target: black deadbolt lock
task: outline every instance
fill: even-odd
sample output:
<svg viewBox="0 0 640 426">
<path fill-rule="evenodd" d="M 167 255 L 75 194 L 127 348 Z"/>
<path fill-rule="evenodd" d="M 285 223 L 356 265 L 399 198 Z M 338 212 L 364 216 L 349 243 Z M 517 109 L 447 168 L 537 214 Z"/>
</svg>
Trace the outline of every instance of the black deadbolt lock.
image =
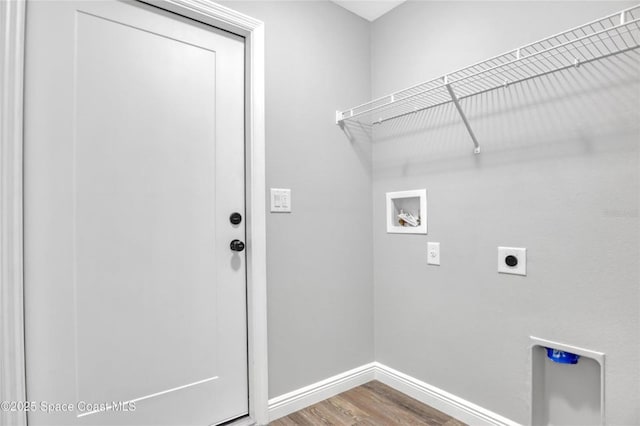
<svg viewBox="0 0 640 426">
<path fill-rule="evenodd" d="M 245 245 L 242 241 L 235 239 L 230 243 L 230 247 L 232 251 L 240 252 L 244 250 L 245 246 Z"/>
<path fill-rule="evenodd" d="M 508 255 L 507 257 L 506 255 L 505 262 L 506 264 L 511 267 L 515 267 L 518 263 L 518 258 L 512 255 Z"/>
<path fill-rule="evenodd" d="M 230 217 L 230 221 L 233 225 L 237 225 L 241 223 L 242 219 L 242 215 L 240 213 L 236 212 L 233 212 Z"/>
</svg>

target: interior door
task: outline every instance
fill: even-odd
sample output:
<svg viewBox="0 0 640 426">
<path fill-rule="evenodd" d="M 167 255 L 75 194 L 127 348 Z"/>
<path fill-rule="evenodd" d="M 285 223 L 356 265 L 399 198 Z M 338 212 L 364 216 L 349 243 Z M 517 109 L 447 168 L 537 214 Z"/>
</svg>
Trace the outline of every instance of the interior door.
<svg viewBox="0 0 640 426">
<path fill-rule="evenodd" d="M 244 216 L 244 39 L 139 2 L 103 1 L 30 1 L 27 5 L 25 108 L 25 307 L 28 400 L 36 402 L 28 414 L 29 425 L 108 425 L 215 424 L 248 414 L 245 256 L 240 243 L 230 248 L 231 240 L 244 241 L 244 222 L 232 224 L 229 217 L 234 211 Z"/>
</svg>

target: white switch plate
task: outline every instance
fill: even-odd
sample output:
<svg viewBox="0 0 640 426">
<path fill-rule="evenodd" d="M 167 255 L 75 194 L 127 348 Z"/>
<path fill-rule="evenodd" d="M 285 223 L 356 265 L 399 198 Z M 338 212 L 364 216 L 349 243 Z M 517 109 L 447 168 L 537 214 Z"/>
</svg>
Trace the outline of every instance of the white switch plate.
<svg viewBox="0 0 640 426">
<path fill-rule="evenodd" d="M 271 207 L 270 212 L 291 212 L 291 189 L 271 188 L 270 191 Z"/>
<path fill-rule="evenodd" d="M 498 272 L 500 273 L 520 275 L 526 276 L 526 248 L 498 247 Z M 506 258 L 509 256 L 514 256 L 517 260 L 517 264 L 514 266 L 509 266 L 506 262 Z"/>
<path fill-rule="evenodd" d="M 430 265 L 440 265 L 440 243 L 438 242 L 428 242 L 427 257 L 427 263 Z"/>
</svg>

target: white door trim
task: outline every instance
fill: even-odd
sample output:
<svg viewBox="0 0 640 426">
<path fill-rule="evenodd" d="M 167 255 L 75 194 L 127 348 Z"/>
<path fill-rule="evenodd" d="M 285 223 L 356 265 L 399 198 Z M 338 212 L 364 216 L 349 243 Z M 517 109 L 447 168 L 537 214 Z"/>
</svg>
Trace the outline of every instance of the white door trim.
<svg viewBox="0 0 640 426">
<path fill-rule="evenodd" d="M 0 1 L 0 85 L 0 236 L 0 308 L 3 314 L 0 329 L 0 401 L 26 401 L 24 345 L 23 254 L 23 103 L 25 16 L 26 0 Z M 268 384 L 267 361 L 265 170 L 264 75 L 264 26 L 262 22 L 207 0 L 140 0 L 158 7 L 246 37 L 246 203 L 248 346 L 249 414 L 254 423 L 268 424 Z M 26 413 L 0 410 L 0 425 L 27 425 Z"/>
<path fill-rule="evenodd" d="M 23 84 L 25 3 L 21 0 L 0 1 L 0 83 L 0 258 L 0 310 L 2 314 L 0 329 L 0 401 L 26 401 L 24 345 L 23 284 L 23 257 L 22 172 L 23 122 Z M 10 412 L 0 409 L 0 425 L 26 425 L 26 416 L 24 412 Z"/>
</svg>

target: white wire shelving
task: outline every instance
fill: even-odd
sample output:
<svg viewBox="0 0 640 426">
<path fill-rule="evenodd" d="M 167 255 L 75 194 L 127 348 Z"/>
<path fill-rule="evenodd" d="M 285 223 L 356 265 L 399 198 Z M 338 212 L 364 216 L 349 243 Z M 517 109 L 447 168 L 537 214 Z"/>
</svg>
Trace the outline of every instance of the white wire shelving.
<svg viewBox="0 0 640 426">
<path fill-rule="evenodd" d="M 602 59 L 640 47 L 640 4 L 635 6 L 513 50 L 434 79 L 413 86 L 343 111 L 336 111 L 336 123 L 344 129 L 347 122 L 366 122 L 375 125 L 449 103 L 454 104 L 474 144 L 474 153 L 480 153 L 480 146 L 460 104 L 460 100 L 545 75 Z"/>
</svg>

